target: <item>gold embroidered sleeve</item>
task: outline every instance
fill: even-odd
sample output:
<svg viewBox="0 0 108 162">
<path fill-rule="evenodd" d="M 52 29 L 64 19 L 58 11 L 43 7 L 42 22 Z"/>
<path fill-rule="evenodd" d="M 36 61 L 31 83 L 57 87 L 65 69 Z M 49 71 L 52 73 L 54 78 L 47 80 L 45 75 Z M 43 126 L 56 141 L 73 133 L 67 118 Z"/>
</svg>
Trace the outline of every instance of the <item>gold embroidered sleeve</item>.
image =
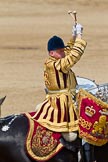
<svg viewBox="0 0 108 162">
<path fill-rule="evenodd" d="M 73 55 L 74 57 L 75 53 L 80 55 L 81 56 L 84 52 L 85 48 L 87 44 L 84 40 L 77 38 L 72 49 L 71 54 L 73 51 Z"/>
<path fill-rule="evenodd" d="M 67 44 L 68 47 L 65 49 L 65 53 L 66 55 L 70 54 L 70 50 L 71 51 L 74 44 L 74 40 L 72 39 L 70 39 L 70 40 Z"/>
<path fill-rule="evenodd" d="M 55 67 L 58 69 L 56 70 L 60 70 L 64 72 L 65 73 L 67 73 L 72 66 L 79 61 L 80 58 L 84 52 L 86 46 L 86 42 L 84 40 L 80 39 L 76 39 L 76 40 L 72 48 L 69 52 L 69 54 L 65 56 L 65 58 L 60 59 L 56 62 Z"/>
</svg>

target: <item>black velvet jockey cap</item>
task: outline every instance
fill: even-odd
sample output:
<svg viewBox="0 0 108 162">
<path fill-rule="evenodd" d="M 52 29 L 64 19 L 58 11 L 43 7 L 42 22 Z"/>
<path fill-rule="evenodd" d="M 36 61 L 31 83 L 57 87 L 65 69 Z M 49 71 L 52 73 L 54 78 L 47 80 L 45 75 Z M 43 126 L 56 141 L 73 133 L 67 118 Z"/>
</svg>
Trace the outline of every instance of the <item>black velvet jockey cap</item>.
<svg viewBox="0 0 108 162">
<path fill-rule="evenodd" d="M 56 50 L 61 48 L 65 48 L 68 46 L 65 46 L 63 41 L 60 37 L 56 36 L 51 37 L 48 41 L 47 48 L 48 51 Z"/>
</svg>

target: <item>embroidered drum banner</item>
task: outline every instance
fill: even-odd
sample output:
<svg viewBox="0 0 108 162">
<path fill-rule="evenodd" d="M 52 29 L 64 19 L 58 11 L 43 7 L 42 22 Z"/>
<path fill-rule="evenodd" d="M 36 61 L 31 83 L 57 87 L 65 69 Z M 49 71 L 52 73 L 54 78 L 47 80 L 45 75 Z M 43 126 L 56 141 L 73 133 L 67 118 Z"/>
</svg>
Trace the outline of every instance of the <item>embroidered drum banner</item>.
<svg viewBox="0 0 108 162">
<path fill-rule="evenodd" d="M 89 143 L 97 146 L 101 146 L 107 143 L 108 141 L 108 104 L 97 98 L 95 96 L 88 92 L 82 89 L 81 88 L 78 94 L 78 98 L 79 116 L 79 136 Z"/>
</svg>

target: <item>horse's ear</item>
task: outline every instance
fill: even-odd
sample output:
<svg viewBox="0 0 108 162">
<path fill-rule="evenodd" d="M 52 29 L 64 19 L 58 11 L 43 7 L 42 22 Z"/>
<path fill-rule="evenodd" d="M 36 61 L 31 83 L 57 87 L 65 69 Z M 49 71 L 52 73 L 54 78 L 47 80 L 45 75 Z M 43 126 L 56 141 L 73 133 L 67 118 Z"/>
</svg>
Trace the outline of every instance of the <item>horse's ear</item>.
<svg viewBox="0 0 108 162">
<path fill-rule="evenodd" d="M 44 89 L 46 94 L 48 94 L 48 89 L 46 88 Z"/>
<path fill-rule="evenodd" d="M 6 97 L 6 96 L 0 99 L 0 107 L 4 101 Z"/>
</svg>

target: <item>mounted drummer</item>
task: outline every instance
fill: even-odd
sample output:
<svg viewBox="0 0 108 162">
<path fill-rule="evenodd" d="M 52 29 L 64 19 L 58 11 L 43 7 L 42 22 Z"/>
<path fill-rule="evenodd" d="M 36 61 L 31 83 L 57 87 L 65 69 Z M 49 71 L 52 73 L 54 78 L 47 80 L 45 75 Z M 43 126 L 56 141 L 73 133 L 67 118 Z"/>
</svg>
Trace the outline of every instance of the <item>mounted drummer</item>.
<svg viewBox="0 0 108 162">
<path fill-rule="evenodd" d="M 73 26 L 72 31 L 72 37 L 70 41 L 68 42 L 66 46 L 65 46 L 64 42 L 60 37 L 55 35 L 48 40 L 47 48 L 49 56 L 49 58 L 45 61 L 44 68 L 44 77 L 45 85 L 47 89 L 47 94 L 45 99 L 38 109 L 34 117 L 37 121 L 39 123 L 43 126 L 52 131 L 57 132 L 62 132 L 63 137 L 70 142 L 76 139 L 77 135 L 76 133 L 78 130 L 78 113 L 76 108 L 74 99 L 75 95 L 75 90 L 77 83 L 76 79 L 75 74 L 71 69 L 80 59 L 84 52 L 86 46 L 86 42 L 82 39 L 83 30 L 83 26 L 77 23 Z"/>
</svg>

